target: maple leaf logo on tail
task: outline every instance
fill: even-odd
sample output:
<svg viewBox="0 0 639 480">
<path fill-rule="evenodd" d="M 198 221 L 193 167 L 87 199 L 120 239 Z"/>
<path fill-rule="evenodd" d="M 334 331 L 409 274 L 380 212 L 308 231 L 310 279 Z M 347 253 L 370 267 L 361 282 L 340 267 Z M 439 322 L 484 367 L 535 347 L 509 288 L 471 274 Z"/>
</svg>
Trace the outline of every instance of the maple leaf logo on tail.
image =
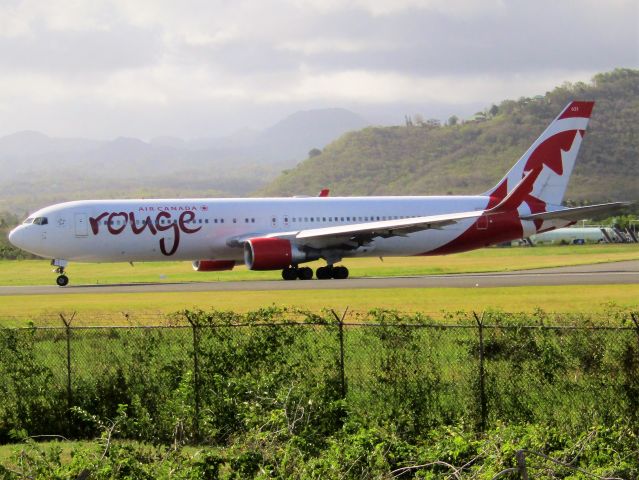
<svg viewBox="0 0 639 480">
<path fill-rule="evenodd" d="M 533 188 L 523 203 L 527 204 L 531 212 L 536 213 L 545 210 L 546 205 L 560 205 L 563 199 L 594 104 L 592 101 L 573 101 L 562 111 L 510 170 L 491 191 L 487 192 L 491 197 L 491 207 L 496 205 L 518 185 L 527 173 L 532 171 L 537 172 Z"/>
</svg>

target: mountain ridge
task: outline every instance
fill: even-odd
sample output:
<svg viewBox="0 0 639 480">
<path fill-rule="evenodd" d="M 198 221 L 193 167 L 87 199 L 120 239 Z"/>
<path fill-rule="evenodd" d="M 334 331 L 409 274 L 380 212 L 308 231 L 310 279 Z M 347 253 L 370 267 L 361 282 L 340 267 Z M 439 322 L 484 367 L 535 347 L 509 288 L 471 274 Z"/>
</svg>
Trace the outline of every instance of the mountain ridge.
<svg viewBox="0 0 639 480">
<path fill-rule="evenodd" d="M 191 196 L 230 196 L 247 195 L 278 175 L 282 169 L 292 167 L 313 148 L 319 148 L 350 129 L 357 129 L 368 124 L 361 116 L 344 109 L 321 109 L 294 113 L 261 132 L 244 129 L 226 137 L 185 140 L 174 137 L 158 137 L 147 142 L 136 138 L 122 136 L 109 140 L 50 137 L 40 132 L 30 131 L 17 132 L 0 138 L 0 170 L 4 173 L 0 178 L 0 209 L 21 213 L 52 203 L 74 199 L 144 196 Z"/>
<path fill-rule="evenodd" d="M 567 104 L 573 99 L 596 100 L 595 109 L 566 196 L 568 202 L 592 202 L 618 199 L 634 201 L 639 199 L 637 174 L 639 170 L 639 70 L 619 69 L 595 75 L 590 83 L 565 84 L 539 97 L 504 101 L 477 115 L 477 120 L 439 127 L 431 124 L 395 127 L 370 127 L 346 134 L 325 147 L 321 154 L 302 162 L 259 191 L 259 196 L 311 194 L 322 188 L 329 188 L 332 195 L 390 195 L 477 194 L 487 191 L 501 178 Z"/>
</svg>

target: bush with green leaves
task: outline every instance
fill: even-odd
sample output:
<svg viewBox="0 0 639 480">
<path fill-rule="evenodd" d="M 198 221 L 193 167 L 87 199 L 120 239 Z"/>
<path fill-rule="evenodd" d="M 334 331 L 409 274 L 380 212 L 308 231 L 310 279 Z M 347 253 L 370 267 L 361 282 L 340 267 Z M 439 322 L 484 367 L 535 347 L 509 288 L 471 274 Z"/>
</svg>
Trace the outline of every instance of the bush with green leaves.
<svg viewBox="0 0 639 480">
<path fill-rule="evenodd" d="M 561 431 L 570 439 L 595 426 L 627 425 L 633 432 L 639 431 L 639 336 L 627 313 L 611 309 L 609 322 L 582 316 L 557 318 L 540 311 L 523 316 L 488 311 L 483 318 L 482 343 L 474 316 L 455 316 L 453 325 L 442 325 L 420 315 L 377 310 L 359 316 L 353 324 L 340 324 L 330 311 L 317 314 L 271 308 L 249 313 L 186 311 L 175 317 L 182 321 L 163 328 L 0 329 L 0 442 L 7 443 L 15 436 L 64 435 L 73 438 L 92 438 L 100 433 L 97 424 L 70 416 L 70 407 L 77 407 L 102 419 L 118 418 L 123 407 L 126 415 L 118 424 L 121 438 L 161 445 L 203 444 L 226 447 L 248 437 L 253 445 L 287 445 L 281 464 L 324 451 L 342 432 L 345 424 L 389 433 L 410 444 L 444 427 L 460 425 L 467 431 L 479 433 L 505 425 L 539 425 Z"/>
</svg>

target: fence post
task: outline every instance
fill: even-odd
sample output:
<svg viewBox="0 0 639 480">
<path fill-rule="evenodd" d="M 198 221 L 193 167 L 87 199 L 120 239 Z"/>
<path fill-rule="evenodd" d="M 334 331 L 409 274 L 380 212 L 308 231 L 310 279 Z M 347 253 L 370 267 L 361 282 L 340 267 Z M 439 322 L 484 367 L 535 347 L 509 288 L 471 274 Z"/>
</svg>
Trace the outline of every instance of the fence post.
<svg viewBox="0 0 639 480">
<path fill-rule="evenodd" d="M 516 453 L 517 469 L 521 480 L 528 480 L 528 476 L 526 464 L 524 451 L 519 449 Z"/>
<path fill-rule="evenodd" d="M 343 401 L 346 397 L 345 363 L 344 358 L 344 337 L 343 333 L 344 319 L 348 311 L 348 307 L 347 306 L 340 318 L 334 310 L 331 311 L 338 323 L 338 333 L 340 345 L 340 361 L 339 365 L 340 371 L 340 392 L 341 398 Z"/>
<path fill-rule="evenodd" d="M 485 390 L 485 381 L 484 358 L 483 327 L 484 313 L 482 313 L 481 318 L 473 310 L 473 315 L 477 323 L 479 336 L 479 383 L 480 417 L 480 426 L 479 424 L 480 431 L 484 431 L 485 429 L 487 417 L 487 404 Z"/>
<path fill-rule="evenodd" d="M 72 391 L 71 355 L 71 324 L 76 314 L 74 311 L 71 317 L 68 321 L 61 312 L 59 315 L 65 327 L 66 345 L 66 358 L 67 380 L 67 436 L 71 436 L 72 430 L 72 424 L 71 409 L 73 404 Z"/>
<path fill-rule="evenodd" d="M 639 340 L 639 315 L 636 313 L 631 311 L 630 316 L 632 320 L 635 325 L 635 331 L 637 334 Z"/>
<path fill-rule="evenodd" d="M 200 386 L 199 363 L 198 353 L 199 351 L 199 324 L 187 314 L 185 315 L 192 328 L 193 356 L 193 366 L 194 370 L 193 377 L 194 386 L 195 416 L 193 420 L 193 427 L 196 441 L 200 441 L 200 430 L 199 426 L 200 412 Z"/>
</svg>

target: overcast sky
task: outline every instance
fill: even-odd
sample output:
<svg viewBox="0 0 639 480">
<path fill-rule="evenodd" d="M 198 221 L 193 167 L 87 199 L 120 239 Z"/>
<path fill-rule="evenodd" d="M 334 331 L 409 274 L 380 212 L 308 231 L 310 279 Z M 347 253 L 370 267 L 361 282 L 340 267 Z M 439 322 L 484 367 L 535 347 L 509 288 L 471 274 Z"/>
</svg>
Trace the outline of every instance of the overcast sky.
<svg viewBox="0 0 639 480">
<path fill-rule="evenodd" d="M 594 73 L 621 67 L 639 67 L 639 2 L 635 0 L 299 0 L 172 1 L 150 0 L 0 0 L 0 136 L 28 128 L 56 136 L 81 136 L 104 139 L 119 136 L 134 136 L 146 139 L 165 134 L 187 138 L 225 135 L 244 126 L 262 128 L 299 109 L 347 107 L 376 123 L 401 123 L 404 113 L 444 118 L 454 113 L 462 117 L 502 99 L 542 94 L 565 81 L 588 81 Z"/>
</svg>

